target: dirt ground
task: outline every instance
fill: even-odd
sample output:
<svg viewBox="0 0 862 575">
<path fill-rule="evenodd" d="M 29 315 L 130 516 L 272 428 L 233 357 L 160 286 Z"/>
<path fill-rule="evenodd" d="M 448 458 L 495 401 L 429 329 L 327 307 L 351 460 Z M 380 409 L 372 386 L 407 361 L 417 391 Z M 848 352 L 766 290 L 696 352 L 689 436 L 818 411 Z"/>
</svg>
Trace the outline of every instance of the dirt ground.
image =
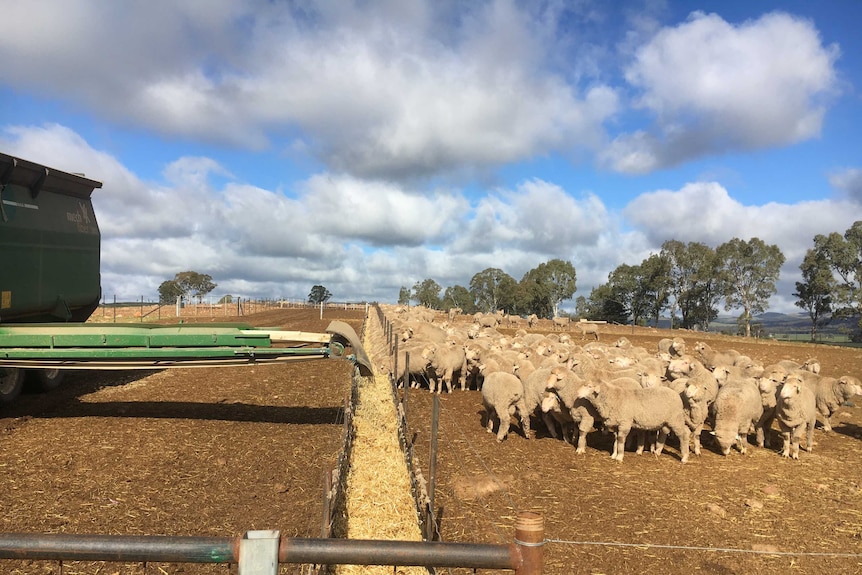
<svg viewBox="0 0 862 575">
<path fill-rule="evenodd" d="M 311 360 L 283 365 L 246 368 L 168 370 L 153 372 L 72 372 L 61 388 L 49 394 L 27 394 L 0 413 L 0 477 L 6 493 L 0 502 L 0 532 L 234 536 L 251 529 L 276 529 L 291 537 L 320 537 L 322 517 L 323 473 L 333 468 L 342 438 L 342 407 L 349 391 L 351 364 L 341 360 Z M 862 399 L 833 418 L 834 432 L 815 431 L 816 449 L 794 461 L 782 459 L 775 450 L 752 448 L 747 455 L 720 456 L 706 439 L 704 453 L 683 466 L 674 440 L 660 457 L 627 453 L 622 464 L 610 459 L 610 438 L 595 431 L 589 438 L 587 454 L 576 456 L 572 447 L 542 434 L 530 441 L 514 432 L 500 445 L 481 427 L 481 397 L 476 390 L 442 395 L 435 501 L 443 541 L 511 543 L 516 511 L 537 510 L 545 517 L 545 574 L 710 573 L 721 575 L 757 573 L 862 574 Z M 819 357 L 825 375 L 862 374 L 862 351 L 675 332 L 691 344 L 702 339 L 719 349 L 733 348 L 763 362 Z M 0 573 L 161 574 L 235 573 L 236 567 L 196 565 L 0 561 Z M 290 309 L 244 317 L 252 325 L 320 332 L 335 318 L 360 328 L 362 311 L 335 311 L 320 321 L 318 311 Z M 418 457 L 428 477 L 431 393 L 411 389 L 406 407 Z M 612 341 L 621 335 L 651 350 L 668 332 L 604 327 L 602 341 Z M 280 573 L 299 573 L 298 566 L 282 566 Z"/>
</svg>

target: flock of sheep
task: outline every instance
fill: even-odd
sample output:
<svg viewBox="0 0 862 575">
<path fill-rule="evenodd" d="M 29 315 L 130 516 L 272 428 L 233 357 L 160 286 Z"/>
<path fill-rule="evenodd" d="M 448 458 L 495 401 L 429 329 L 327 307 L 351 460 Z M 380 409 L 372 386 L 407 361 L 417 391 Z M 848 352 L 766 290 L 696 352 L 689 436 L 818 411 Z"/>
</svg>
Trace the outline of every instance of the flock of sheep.
<svg viewBox="0 0 862 575">
<path fill-rule="evenodd" d="M 391 307 L 385 310 L 398 349 L 389 370 L 399 385 L 419 386 L 425 381 L 432 392 L 451 391 L 456 387 L 481 390 L 487 431 L 503 442 L 515 417 L 520 423 L 524 437 L 531 438 L 531 415 L 542 421 L 551 436 L 576 445 L 576 453 L 585 453 L 587 433 L 599 428 L 616 434 L 612 458 L 622 462 L 628 436 L 633 430 L 639 455 L 650 443 L 650 451 L 660 455 L 670 432 L 679 439 L 681 462 L 687 462 L 691 444 L 696 455 L 701 454 L 701 433 L 707 423 L 720 451 L 726 456 L 734 446 L 744 454 L 748 448 L 747 434 L 754 432 L 759 447 L 770 447 L 770 430 L 776 420 L 783 440 L 780 455 L 798 459 L 801 440 L 805 437 L 805 449 L 812 451 L 814 426 L 819 417 L 824 431 L 831 431 L 831 416 L 855 395 L 862 395 L 862 381 L 848 374 L 839 378 L 821 376 L 819 363 L 812 358 L 801 365 L 788 359 L 766 366 L 733 350 L 717 350 L 699 341 L 690 350 L 683 338 L 663 339 L 653 351 L 632 345 L 625 336 L 610 344 L 601 342 L 596 324 L 581 323 L 581 339 L 572 339 L 570 332 L 532 333 L 520 327 L 520 319 L 497 314 L 476 314 L 471 322 L 455 322 L 456 311 L 444 319 L 424 308 Z M 497 329 L 502 323 L 518 329 L 512 337 Z M 527 319 L 528 327 L 534 327 L 534 318 Z"/>
</svg>

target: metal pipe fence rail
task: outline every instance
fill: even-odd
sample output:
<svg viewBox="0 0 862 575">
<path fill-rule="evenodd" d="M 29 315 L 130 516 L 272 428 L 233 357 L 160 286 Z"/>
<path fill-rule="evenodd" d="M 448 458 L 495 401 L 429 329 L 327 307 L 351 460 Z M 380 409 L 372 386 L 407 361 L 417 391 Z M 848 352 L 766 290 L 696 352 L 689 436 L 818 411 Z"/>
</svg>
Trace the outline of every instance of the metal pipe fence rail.
<svg viewBox="0 0 862 575">
<path fill-rule="evenodd" d="M 121 536 L 99 535 L 0 533 L 0 559 L 78 561 L 200 563 L 237 564 L 241 575 L 276 575 L 280 563 L 327 565 L 343 564 L 364 565 L 419 566 L 446 568 L 501 569 L 514 570 L 517 575 L 539 575 L 542 571 L 542 548 L 544 544 L 544 526 L 542 516 L 525 511 L 516 518 L 514 543 L 507 545 L 408 541 L 288 538 L 280 537 L 279 531 L 251 531 L 240 537 Z"/>
</svg>

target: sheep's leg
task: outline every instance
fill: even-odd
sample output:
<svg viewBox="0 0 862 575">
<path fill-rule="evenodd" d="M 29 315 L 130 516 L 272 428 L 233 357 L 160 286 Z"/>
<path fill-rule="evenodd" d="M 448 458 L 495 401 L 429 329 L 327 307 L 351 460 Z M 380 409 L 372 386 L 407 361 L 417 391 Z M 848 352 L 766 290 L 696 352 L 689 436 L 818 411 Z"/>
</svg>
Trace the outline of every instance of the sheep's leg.
<svg viewBox="0 0 862 575">
<path fill-rule="evenodd" d="M 448 368 L 444 371 L 443 382 L 446 386 L 447 393 L 452 393 L 454 370 Z"/>
<path fill-rule="evenodd" d="M 512 406 L 495 406 L 495 410 L 498 415 L 500 421 L 498 431 L 496 436 L 497 442 L 502 442 L 507 436 L 511 421 Z"/>
<path fill-rule="evenodd" d="M 485 411 L 485 426 L 487 433 L 493 433 L 494 417 L 496 410 L 492 411 L 493 408 L 486 406 Z"/>
<path fill-rule="evenodd" d="M 526 408 L 526 404 L 523 398 L 520 398 L 514 407 L 518 414 L 521 424 L 522 430 L 526 439 L 532 439 L 532 432 L 530 424 L 530 414 Z"/>
<path fill-rule="evenodd" d="M 646 431 L 639 428 L 636 432 L 636 443 L 637 441 L 636 454 L 641 455 L 644 451 L 646 439 Z"/>
<path fill-rule="evenodd" d="M 803 428 L 802 426 L 798 426 L 792 430 L 791 435 L 791 458 L 798 460 L 799 456 L 800 441 Z"/>
<path fill-rule="evenodd" d="M 542 419 L 550 434 L 554 439 L 560 439 L 557 433 L 556 429 L 556 425 L 555 421 L 551 415 L 545 412 L 542 412 Z"/>
<path fill-rule="evenodd" d="M 791 433 L 789 430 L 781 432 L 783 443 L 782 449 L 780 453 L 784 458 L 790 457 L 790 449 L 791 441 L 790 437 Z"/>
<path fill-rule="evenodd" d="M 807 424 L 807 438 L 806 436 L 807 444 L 806 451 L 810 452 L 813 451 L 814 443 L 813 437 L 814 427 L 814 422 Z"/>
<path fill-rule="evenodd" d="M 766 437 L 765 431 L 764 431 L 763 427 L 756 427 L 756 442 L 759 447 L 763 448 L 767 442 Z"/>
<path fill-rule="evenodd" d="M 562 437 L 565 442 L 570 445 L 574 445 L 574 432 L 575 426 L 571 423 L 568 422 L 561 424 L 561 429 Z"/>
<path fill-rule="evenodd" d="M 738 430 L 736 445 L 741 454 L 746 454 L 748 445 L 747 434 L 749 430 L 749 426 L 745 425 L 744 429 L 742 428 Z"/>
<path fill-rule="evenodd" d="M 662 426 L 659 431 L 657 438 L 654 452 L 657 457 L 662 453 L 667 439 L 668 434 L 670 430 L 667 426 Z"/>
<path fill-rule="evenodd" d="M 630 426 L 618 426 L 616 434 L 615 452 L 613 458 L 620 462 L 623 461 L 626 439 L 630 430 Z"/>
<path fill-rule="evenodd" d="M 681 463 L 688 463 L 689 455 L 690 431 L 686 425 L 682 424 L 672 428 L 672 431 L 678 436 L 680 443 L 680 447 Z"/>
<path fill-rule="evenodd" d="M 700 456 L 701 454 L 701 435 L 704 425 L 705 424 L 701 423 L 696 426 L 692 432 L 693 438 L 694 447 L 694 451 L 695 455 Z"/>
</svg>

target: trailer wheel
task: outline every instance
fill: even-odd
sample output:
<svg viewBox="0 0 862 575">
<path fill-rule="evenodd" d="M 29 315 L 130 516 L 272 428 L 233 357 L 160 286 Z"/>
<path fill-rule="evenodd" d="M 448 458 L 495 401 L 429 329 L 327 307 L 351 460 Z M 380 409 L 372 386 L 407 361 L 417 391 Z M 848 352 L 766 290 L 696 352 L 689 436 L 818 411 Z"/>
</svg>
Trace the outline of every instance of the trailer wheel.
<svg viewBox="0 0 862 575">
<path fill-rule="evenodd" d="M 64 378 L 65 371 L 57 369 L 39 369 L 30 371 L 27 383 L 28 385 L 28 391 L 48 392 L 53 390 L 60 386 Z"/>
<path fill-rule="evenodd" d="M 23 387 L 24 371 L 17 368 L 0 368 L 0 404 L 7 404 L 13 402 L 20 394 Z"/>
</svg>

